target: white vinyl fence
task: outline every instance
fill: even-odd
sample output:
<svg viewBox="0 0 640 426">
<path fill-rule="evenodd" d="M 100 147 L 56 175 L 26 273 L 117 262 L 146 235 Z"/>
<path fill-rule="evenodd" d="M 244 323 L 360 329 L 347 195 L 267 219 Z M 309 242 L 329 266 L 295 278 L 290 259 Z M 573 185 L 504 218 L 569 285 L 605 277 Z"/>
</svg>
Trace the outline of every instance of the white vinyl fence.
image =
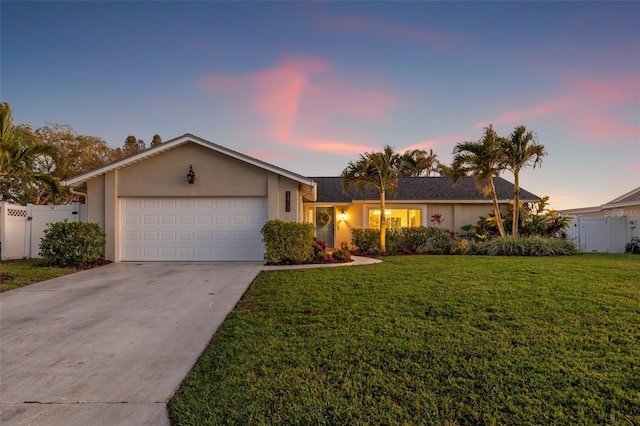
<svg viewBox="0 0 640 426">
<path fill-rule="evenodd" d="M 585 217 L 574 217 L 569 229 L 567 230 L 568 238 L 575 242 L 581 252 L 621 253 L 625 253 L 625 245 L 630 241 L 631 237 L 634 233 L 636 221 L 627 221 L 625 217 L 607 217 L 603 218 Z"/>
<path fill-rule="evenodd" d="M 0 202 L 0 240 L 1 260 L 29 258 L 39 257 L 39 251 L 40 241 L 48 224 L 66 220 L 71 222 L 78 221 L 85 221 L 85 205 L 77 203 L 66 205 L 49 205 L 43 206 L 30 204 L 23 206 L 5 202 Z"/>
</svg>

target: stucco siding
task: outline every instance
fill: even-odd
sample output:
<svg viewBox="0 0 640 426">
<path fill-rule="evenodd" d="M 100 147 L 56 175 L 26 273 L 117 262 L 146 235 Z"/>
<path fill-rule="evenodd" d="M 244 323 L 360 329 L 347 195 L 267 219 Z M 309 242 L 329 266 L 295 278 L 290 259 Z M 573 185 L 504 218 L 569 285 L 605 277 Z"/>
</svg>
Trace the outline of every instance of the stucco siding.
<svg viewBox="0 0 640 426">
<path fill-rule="evenodd" d="M 282 176 L 277 176 L 278 180 L 277 199 L 279 219 L 286 222 L 297 222 L 300 215 L 299 210 L 301 209 L 302 205 L 298 196 L 298 183 Z M 289 191 L 289 212 L 286 211 L 287 199 L 287 191 Z"/>
<path fill-rule="evenodd" d="M 146 159 L 142 162 L 133 164 L 118 170 L 118 196 L 267 196 L 267 178 L 268 172 L 241 161 L 192 143 L 188 143 L 171 150 Z M 196 174 L 195 184 L 188 184 L 186 175 L 191 164 Z"/>
<path fill-rule="evenodd" d="M 490 203 L 481 203 L 479 204 L 467 203 L 387 203 L 387 209 L 420 209 L 422 212 L 422 226 L 438 226 L 430 222 L 432 215 L 436 214 L 440 214 L 444 220 L 440 226 L 445 229 L 453 229 L 458 233 L 462 232 L 461 227 L 478 221 L 480 216 L 486 216 L 493 211 Z M 379 208 L 379 204 L 365 203 L 355 203 L 344 207 L 346 219 L 343 221 L 339 219 L 339 214 L 343 210 L 343 206 L 339 205 L 335 207 L 336 220 L 335 231 L 335 247 L 340 247 L 341 242 L 346 241 L 351 244 L 351 229 L 364 228 L 368 226 L 368 209 L 372 208 L 375 209 Z"/>
<path fill-rule="evenodd" d="M 104 229 L 105 210 L 104 209 L 105 204 L 104 189 L 105 185 L 104 178 L 104 174 L 87 182 L 86 211 L 86 218 L 88 222 L 99 223 L 102 229 Z"/>
<path fill-rule="evenodd" d="M 461 232 L 461 227 L 467 225 L 476 223 L 481 216 L 487 217 L 493 211 L 491 203 L 481 204 L 456 204 L 457 209 L 455 211 L 455 217 L 454 219 L 455 223 L 451 227 L 457 232 Z"/>
</svg>

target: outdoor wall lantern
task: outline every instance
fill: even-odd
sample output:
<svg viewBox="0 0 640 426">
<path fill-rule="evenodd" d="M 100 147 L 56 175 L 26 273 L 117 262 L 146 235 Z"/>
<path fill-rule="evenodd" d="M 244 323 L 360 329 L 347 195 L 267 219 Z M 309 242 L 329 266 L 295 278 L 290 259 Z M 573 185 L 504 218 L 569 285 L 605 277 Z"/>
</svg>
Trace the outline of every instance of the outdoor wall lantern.
<svg viewBox="0 0 640 426">
<path fill-rule="evenodd" d="M 190 165 L 189 168 L 189 170 L 187 174 L 187 180 L 188 184 L 194 184 L 195 180 L 195 173 L 192 167 L 192 165 Z"/>
<path fill-rule="evenodd" d="M 346 214 L 344 210 L 345 209 L 342 209 L 339 215 L 340 220 L 344 221 L 345 219 L 346 221 Z"/>
</svg>

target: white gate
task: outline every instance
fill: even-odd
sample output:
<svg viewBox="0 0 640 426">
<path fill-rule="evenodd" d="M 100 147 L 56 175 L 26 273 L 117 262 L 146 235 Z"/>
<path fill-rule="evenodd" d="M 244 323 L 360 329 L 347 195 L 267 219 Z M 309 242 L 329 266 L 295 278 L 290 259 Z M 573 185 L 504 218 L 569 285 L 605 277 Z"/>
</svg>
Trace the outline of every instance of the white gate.
<svg viewBox="0 0 640 426">
<path fill-rule="evenodd" d="M 2 260 L 11 259 L 19 259 L 25 257 L 25 238 L 27 227 L 27 207 L 4 202 L 0 202 L 0 247 Z"/>
<path fill-rule="evenodd" d="M 582 217 L 574 217 L 567 233 L 569 238 L 575 242 L 581 252 L 624 253 L 626 244 L 625 231 L 626 222 L 624 217 L 608 217 L 604 218 Z"/>
<path fill-rule="evenodd" d="M 29 258 L 39 257 L 39 249 L 40 241 L 48 224 L 66 220 L 72 222 L 85 220 L 85 209 L 83 204 L 75 203 L 67 205 L 47 205 L 43 206 L 30 204 L 23 206 L 0 201 L 0 240 L 1 260 Z"/>
</svg>

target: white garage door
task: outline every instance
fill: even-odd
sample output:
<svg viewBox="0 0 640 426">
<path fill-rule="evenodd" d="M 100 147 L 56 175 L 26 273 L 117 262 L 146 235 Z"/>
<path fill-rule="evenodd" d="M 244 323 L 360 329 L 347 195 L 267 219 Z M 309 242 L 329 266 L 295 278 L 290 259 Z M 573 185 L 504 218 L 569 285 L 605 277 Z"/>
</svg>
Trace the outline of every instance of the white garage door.
<svg viewBox="0 0 640 426">
<path fill-rule="evenodd" d="M 260 231 L 267 219 L 267 205 L 266 198 L 250 197 L 223 198 L 219 197 L 182 197 L 178 198 L 140 197 L 140 198 L 121 198 L 121 257 L 123 261 L 257 261 L 264 260 L 264 248 Z"/>
</svg>

